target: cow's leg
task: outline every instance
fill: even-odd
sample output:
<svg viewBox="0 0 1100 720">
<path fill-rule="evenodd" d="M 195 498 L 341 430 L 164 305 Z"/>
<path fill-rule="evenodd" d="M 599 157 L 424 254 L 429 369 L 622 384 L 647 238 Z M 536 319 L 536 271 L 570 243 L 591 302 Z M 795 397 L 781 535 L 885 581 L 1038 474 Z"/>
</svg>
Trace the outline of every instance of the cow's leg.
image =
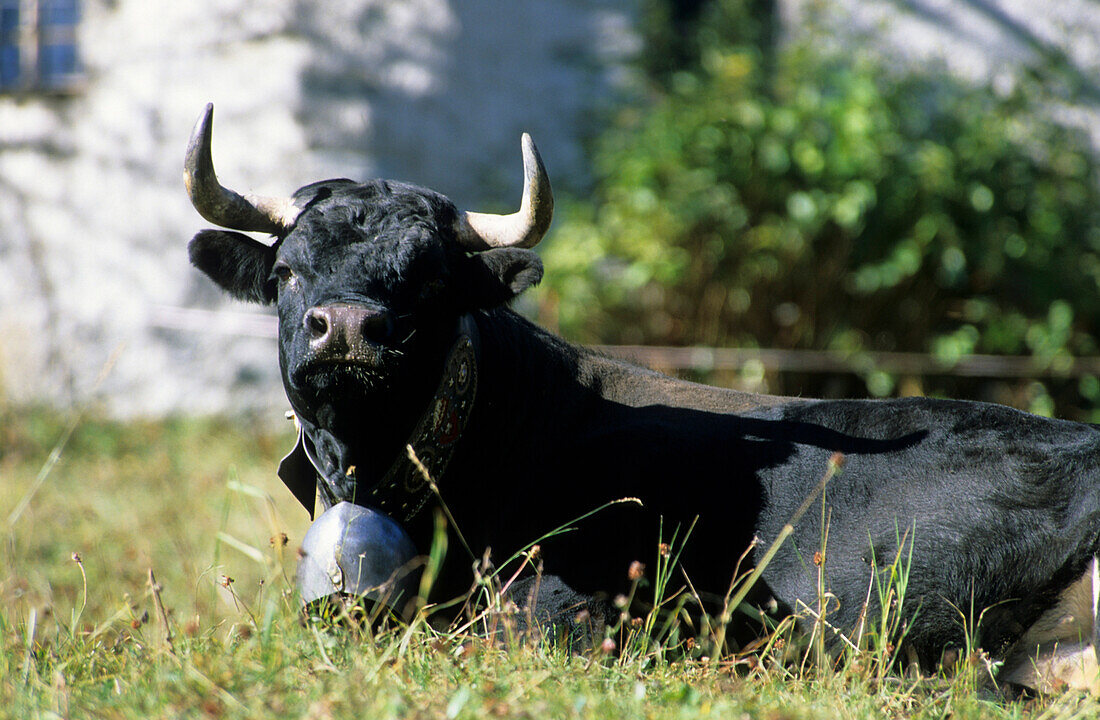
<svg viewBox="0 0 1100 720">
<path fill-rule="evenodd" d="M 1094 695 L 1100 695 L 1100 681 L 1096 650 L 1100 643 L 1100 625 L 1097 621 L 1098 600 L 1100 596 L 1100 564 L 1094 556 L 1083 575 L 1064 592 L 1058 603 L 1028 630 L 1016 645 L 998 676 L 998 681 L 1019 684 L 1045 693 L 1068 687 L 1087 691 Z"/>
<path fill-rule="evenodd" d="M 517 629 L 522 633 L 537 631 L 565 640 L 573 651 L 584 651 L 597 644 L 603 637 L 604 629 L 613 616 L 612 609 L 608 602 L 577 592 L 556 575 L 540 575 L 521 579 L 515 582 L 505 591 L 506 597 L 512 600 L 518 608 Z"/>
</svg>

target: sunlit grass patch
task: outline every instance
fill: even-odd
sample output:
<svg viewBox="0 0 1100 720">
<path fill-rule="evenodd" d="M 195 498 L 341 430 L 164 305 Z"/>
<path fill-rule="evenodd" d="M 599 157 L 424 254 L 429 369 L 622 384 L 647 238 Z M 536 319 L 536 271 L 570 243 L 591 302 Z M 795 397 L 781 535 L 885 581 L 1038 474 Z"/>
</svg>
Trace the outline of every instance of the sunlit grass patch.
<svg viewBox="0 0 1100 720">
<path fill-rule="evenodd" d="M 721 630 L 747 608 L 738 596 L 753 573 L 746 560 L 730 590 L 728 612 L 688 623 L 688 614 L 698 609 L 690 591 L 674 592 L 683 578 L 676 556 L 691 539 L 690 528 L 667 528 L 653 565 L 625 567 L 634 589 L 616 605 L 612 623 L 587 645 L 565 643 L 540 632 L 523 632 L 522 611 L 506 593 L 521 567 L 538 568 L 538 553 L 532 546 L 486 570 L 465 613 L 458 599 L 455 623 L 441 622 L 436 608 L 425 606 L 410 625 L 383 621 L 343 627 L 307 619 L 292 592 L 295 551 L 310 521 L 273 474 L 278 459 L 293 437 L 215 418 L 119 423 L 87 418 L 76 427 L 48 476 L 17 517 L 11 518 L 62 436 L 68 419 L 45 411 L 0 409 L 0 521 L 7 522 L 0 557 L 0 717 L 356 717 L 527 717 L 934 718 L 1087 717 L 1099 715 L 1096 703 L 1075 693 L 1008 703 L 990 691 L 980 655 L 963 653 L 951 670 L 924 677 L 896 668 L 898 607 L 904 605 L 905 555 L 882 559 L 881 615 L 869 616 L 865 630 L 838 642 L 826 622 L 797 632 L 786 621 L 750 651 L 722 652 Z M 805 655 L 820 639 L 830 639 L 828 652 Z"/>
</svg>

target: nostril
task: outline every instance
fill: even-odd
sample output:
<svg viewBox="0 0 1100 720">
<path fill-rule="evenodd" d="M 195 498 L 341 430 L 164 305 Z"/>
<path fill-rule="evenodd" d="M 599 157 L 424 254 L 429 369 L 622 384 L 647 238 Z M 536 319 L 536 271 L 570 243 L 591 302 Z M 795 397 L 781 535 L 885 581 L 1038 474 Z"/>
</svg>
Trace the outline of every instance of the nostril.
<svg viewBox="0 0 1100 720">
<path fill-rule="evenodd" d="M 337 302 L 312 307 L 303 315 L 303 328 L 314 351 L 324 351 L 337 354 L 353 350 L 357 352 L 364 349 L 361 344 L 385 344 L 396 334 L 397 324 L 395 316 L 388 311 L 372 309 L 358 304 Z"/>
<path fill-rule="evenodd" d="M 320 338 L 324 336 L 328 333 L 330 323 L 328 318 L 324 311 L 318 308 L 312 308 L 305 314 L 304 321 L 305 326 L 313 338 Z"/>
</svg>

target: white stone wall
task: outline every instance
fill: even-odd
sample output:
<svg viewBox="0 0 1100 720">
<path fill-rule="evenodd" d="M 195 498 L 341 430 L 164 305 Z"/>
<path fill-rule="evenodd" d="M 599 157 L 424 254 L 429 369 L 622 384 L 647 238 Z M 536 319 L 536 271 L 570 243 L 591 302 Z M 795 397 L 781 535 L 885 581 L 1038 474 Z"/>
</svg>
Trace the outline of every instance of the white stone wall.
<svg viewBox="0 0 1100 720">
<path fill-rule="evenodd" d="M 426 184 L 462 202 L 489 209 L 518 200 L 520 132 L 532 131 L 558 184 L 583 182 L 580 142 L 633 47 L 629 0 L 199 0 L 85 0 L 79 41 L 87 85 L 70 97 L 0 96 L 0 357 L 0 400 L 78 402 L 95 398 L 119 414 L 246 409 L 269 411 L 284 406 L 273 341 L 225 317 L 183 318 L 193 329 L 172 329 L 181 319 L 165 308 L 224 309 L 239 313 L 269 312 L 226 301 L 186 260 L 186 241 L 205 224 L 187 203 L 181 180 L 183 151 L 193 123 L 206 101 L 215 102 L 214 154 L 220 178 L 238 190 L 280 195 L 321 177 L 390 177 Z"/>
<path fill-rule="evenodd" d="M 814 41 L 828 43 L 853 53 L 871 53 L 925 72 L 949 74 L 966 81 L 991 86 L 995 92 L 1008 92 L 1023 72 L 1038 80 L 1048 92 L 1051 116 L 1087 130 L 1095 147 L 1100 148 L 1100 6 L 1092 0 L 780 0 L 781 22 L 789 33 L 814 32 Z"/>
<path fill-rule="evenodd" d="M 1100 65 L 1100 11 L 1091 0 L 781 0 L 785 26 L 796 31 L 811 15 L 823 20 L 832 40 L 872 43 L 913 64 L 943 63 L 951 72 L 973 80 L 992 78 L 1001 73 L 1015 74 L 1022 64 L 1030 66 L 1060 54 L 1077 69 L 1088 74 Z"/>
<path fill-rule="evenodd" d="M 238 190 L 280 195 L 321 177 L 388 177 L 425 184 L 479 210 L 507 209 L 518 200 L 520 132 L 533 133 L 558 188 L 584 187 L 583 139 L 599 130 L 600 112 L 627 73 L 625 61 L 638 49 L 631 22 L 640 0 L 85 0 L 80 42 L 87 85 L 71 97 L 0 96 L 0 400 L 76 402 L 97 398 L 117 414 L 251 409 L 271 415 L 284 405 L 272 340 L 264 337 L 268 311 L 227 301 L 186 262 L 186 241 L 205 224 L 189 206 L 181 184 L 182 153 L 194 119 L 207 101 L 215 102 L 215 160 L 221 179 Z M 1009 83 L 1020 68 L 1062 63 L 1044 78 L 1077 87 L 1057 111 L 1100 137 L 1097 109 L 1100 84 L 1100 6 L 1090 0 L 780 0 L 781 16 L 789 34 L 802 31 L 808 13 L 816 14 L 815 40 L 876 52 L 938 73 L 944 68 L 965 78 Z M 245 316 L 182 316 L 165 308 L 231 311 Z M 115 364 L 97 389 L 97 378 L 112 356 Z"/>
</svg>

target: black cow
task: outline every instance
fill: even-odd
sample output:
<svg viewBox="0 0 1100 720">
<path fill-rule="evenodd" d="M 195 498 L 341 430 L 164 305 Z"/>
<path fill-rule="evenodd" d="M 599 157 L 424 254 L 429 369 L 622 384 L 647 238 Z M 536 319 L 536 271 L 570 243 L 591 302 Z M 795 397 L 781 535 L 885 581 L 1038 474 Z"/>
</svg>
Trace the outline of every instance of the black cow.
<svg viewBox="0 0 1100 720">
<path fill-rule="evenodd" d="M 817 400 L 756 395 L 681 381 L 569 344 L 508 309 L 509 301 L 541 279 L 542 265 L 531 249 L 548 227 L 553 206 L 549 183 L 534 145 L 523 136 L 525 180 L 521 211 L 505 217 L 460 211 L 441 194 L 398 182 L 331 180 L 305 186 L 285 200 L 240 196 L 218 185 L 210 159 L 210 107 L 197 124 L 188 152 L 187 177 L 192 203 L 206 219 L 226 228 L 271 233 L 271 245 L 225 230 L 202 230 L 189 244 L 192 263 L 237 299 L 278 306 L 280 362 L 287 396 L 303 428 L 301 453 L 318 469 L 284 475 L 295 494 L 311 511 L 317 490 L 325 507 L 342 500 L 381 508 L 403 523 L 421 552 L 430 543 L 436 497 L 407 458 L 406 445 L 415 446 L 473 555 L 490 546 L 498 559 L 605 502 L 632 496 L 642 502 L 617 504 L 542 543 L 545 570 L 583 593 L 619 592 L 631 561 L 655 555 L 661 518 L 665 539 L 697 520 L 681 562 L 705 604 L 724 596 L 739 558 L 756 537 L 756 561 L 818 484 L 834 454 L 843 453 L 846 463 L 761 576 L 781 608 L 817 607 L 819 570 L 832 600 L 831 623 L 852 630 L 867 600 L 875 613 L 874 574 L 900 554 L 908 568 L 906 641 L 924 663 L 934 663 L 944 648 L 964 643 L 964 616 L 977 627 L 984 648 L 1000 656 L 1083 575 L 1100 547 L 1100 430 L 1088 425 L 1043 418 L 993 404 L 917 398 L 892 400 Z M 470 560 L 455 535 L 442 587 L 457 594 L 469 586 Z"/>
</svg>

